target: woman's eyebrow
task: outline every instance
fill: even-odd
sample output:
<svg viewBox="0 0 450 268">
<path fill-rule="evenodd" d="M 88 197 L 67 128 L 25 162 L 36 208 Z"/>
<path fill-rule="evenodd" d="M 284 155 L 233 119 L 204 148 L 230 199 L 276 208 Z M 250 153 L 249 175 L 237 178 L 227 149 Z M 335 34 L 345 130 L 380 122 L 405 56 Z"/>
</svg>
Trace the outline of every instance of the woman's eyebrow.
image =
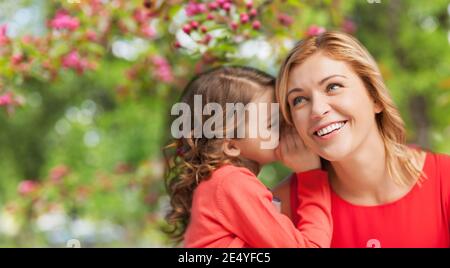
<svg viewBox="0 0 450 268">
<path fill-rule="evenodd" d="M 289 90 L 287 95 L 286 98 L 288 98 L 291 93 L 296 92 L 300 92 L 305 91 L 301 88 L 294 88 Z"/>
<path fill-rule="evenodd" d="M 334 77 L 340 77 L 347 78 L 346 76 L 342 75 L 330 75 L 330 76 L 323 78 L 321 81 L 320 80 L 318 84 L 321 85 L 328 80 Z"/>
<path fill-rule="evenodd" d="M 320 80 L 318 84 L 321 85 L 327 81 L 328 80 L 332 78 L 337 77 L 347 78 L 347 77 L 343 75 L 339 75 L 337 74 L 335 75 L 331 75 L 326 77 L 321 80 Z M 288 91 L 287 97 L 293 92 L 300 92 L 305 91 L 301 88 L 293 88 Z"/>
</svg>

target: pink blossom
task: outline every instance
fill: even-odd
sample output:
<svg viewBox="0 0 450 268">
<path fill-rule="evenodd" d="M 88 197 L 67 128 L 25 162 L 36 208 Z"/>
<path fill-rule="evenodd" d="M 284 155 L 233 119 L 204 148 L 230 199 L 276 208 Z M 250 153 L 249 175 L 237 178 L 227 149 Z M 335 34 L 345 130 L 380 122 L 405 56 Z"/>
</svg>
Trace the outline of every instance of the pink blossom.
<svg viewBox="0 0 450 268">
<path fill-rule="evenodd" d="M 261 28 L 261 24 L 260 21 L 256 20 L 252 23 L 252 28 L 256 30 L 259 30 Z"/>
<path fill-rule="evenodd" d="M 149 25 L 145 25 L 141 30 L 141 31 L 143 34 L 145 36 L 149 38 L 154 38 L 156 35 L 156 31 L 153 27 Z"/>
<path fill-rule="evenodd" d="M 190 25 L 193 29 L 197 29 L 199 27 L 199 23 L 196 21 L 191 21 Z"/>
<path fill-rule="evenodd" d="M 2 95 L 0 95 L 0 106 L 4 106 L 9 105 L 14 103 L 13 95 L 12 92 L 8 92 Z"/>
<path fill-rule="evenodd" d="M 246 2 L 246 6 L 249 10 L 250 9 L 253 7 L 253 1 L 250 0 Z"/>
<path fill-rule="evenodd" d="M 69 169 L 68 167 L 64 165 L 60 165 L 53 168 L 50 172 L 50 178 L 53 183 L 57 183 L 61 181 L 62 178 L 69 174 Z"/>
<path fill-rule="evenodd" d="M 189 25 L 191 24 L 187 24 L 183 26 L 182 29 L 185 33 L 189 35 L 192 29 L 193 28 Z"/>
<path fill-rule="evenodd" d="M 185 11 L 188 17 L 189 16 L 193 16 L 197 14 L 197 3 L 191 2 L 189 2 L 186 7 L 185 10 Z"/>
<path fill-rule="evenodd" d="M 231 8 L 231 4 L 229 2 L 225 2 L 222 6 L 222 9 L 228 12 L 228 10 L 229 12 Z"/>
<path fill-rule="evenodd" d="M 63 58 L 63 66 L 69 68 L 75 68 L 79 65 L 80 61 L 80 57 L 77 51 L 73 51 L 71 52 Z"/>
<path fill-rule="evenodd" d="M 230 26 L 233 31 L 237 30 L 238 27 L 238 23 L 236 22 L 232 22 Z"/>
<path fill-rule="evenodd" d="M 35 191 L 38 187 L 38 183 L 34 181 L 30 180 L 25 180 L 19 183 L 18 190 L 19 194 L 23 195 L 27 195 Z"/>
<path fill-rule="evenodd" d="M 198 3 L 191 1 L 187 4 L 187 5 L 185 9 L 187 16 L 194 16 L 200 13 L 203 13 L 207 11 L 207 7 L 206 5 L 202 3 Z"/>
<path fill-rule="evenodd" d="M 14 54 L 11 58 L 11 62 L 13 65 L 17 65 L 21 63 L 23 60 L 23 55 L 20 53 L 16 54 Z"/>
<path fill-rule="evenodd" d="M 46 59 L 48 60 L 44 60 L 42 63 L 42 67 L 46 69 L 50 69 L 48 70 L 52 69 L 52 65 L 50 60 Z"/>
<path fill-rule="evenodd" d="M 143 9 L 136 9 L 133 14 L 134 19 L 139 23 L 141 24 L 146 22 L 147 20 L 147 12 Z"/>
<path fill-rule="evenodd" d="M 51 21 L 50 23 L 51 27 L 58 30 L 65 29 L 72 31 L 76 30 L 79 26 L 79 20 L 76 18 L 72 17 L 65 11 L 60 10 Z"/>
<path fill-rule="evenodd" d="M 212 39 L 212 36 L 210 34 L 206 34 L 203 40 L 203 43 L 207 45 Z"/>
<path fill-rule="evenodd" d="M 167 64 L 167 60 L 164 58 L 160 56 L 153 56 L 152 59 L 153 64 L 157 66 L 159 66 L 166 65 Z"/>
<path fill-rule="evenodd" d="M 207 6 L 204 4 L 202 3 L 197 5 L 197 10 L 198 8 L 199 13 L 203 13 L 207 11 Z"/>
<path fill-rule="evenodd" d="M 97 33 L 93 30 L 89 29 L 88 31 L 87 29 L 86 35 L 87 39 L 92 42 L 98 41 L 97 40 Z"/>
<path fill-rule="evenodd" d="M 89 64 L 86 59 L 81 58 L 78 52 L 77 51 L 73 51 L 63 57 L 62 62 L 63 67 L 73 69 L 77 71 L 79 73 L 83 73 L 85 69 L 89 68 Z"/>
<path fill-rule="evenodd" d="M 1 25 L 0 28 L 0 45 L 4 45 L 4 44 L 8 43 L 9 39 L 7 36 L 7 25 L 5 24 L 6 25 Z"/>
<path fill-rule="evenodd" d="M 91 14 L 98 14 L 100 12 L 102 5 L 103 5 L 102 0 L 89 0 L 91 1 L 86 1 L 90 4 L 91 10 Z"/>
<path fill-rule="evenodd" d="M 246 23 L 248 22 L 250 18 L 248 14 L 244 13 L 240 14 L 240 19 L 241 23 L 245 24 Z"/>
<path fill-rule="evenodd" d="M 208 4 L 208 8 L 211 10 L 216 10 L 219 6 L 220 5 L 216 2 L 212 2 Z"/>
<path fill-rule="evenodd" d="M 164 82 L 170 82 L 174 80 L 170 64 L 168 62 L 166 59 L 160 56 L 152 56 L 152 61 L 155 67 L 155 73 L 156 77 Z"/>
<path fill-rule="evenodd" d="M 290 16 L 286 14 L 282 13 L 278 15 L 278 20 L 280 23 L 281 24 L 288 27 L 289 26 L 293 23 L 293 18 Z"/>
<path fill-rule="evenodd" d="M 316 36 L 321 34 L 325 32 L 326 30 L 326 29 L 320 26 L 314 25 L 312 25 L 307 29 L 306 34 L 308 36 Z"/>
<path fill-rule="evenodd" d="M 342 30 L 346 32 L 351 34 L 355 32 L 357 28 L 356 24 L 351 20 L 350 19 L 346 19 L 343 23 L 342 28 Z"/>
<path fill-rule="evenodd" d="M 26 35 L 22 37 L 21 41 L 25 44 L 31 44 L 34 40 L 34 38 L 33 37 L 29 35 Z"/>
<path fill-rule="evenodd" d="M 24 99 L 20 96 L 18 96 L 14 94 L 11 92 L 7 92 L 2 95 L 0 95 L 0 107 L 3 106 L 4 106 L 8 109 L 7 110 L 8 113 L 13 112 L 14 106 L 18 106 L 23 105 L 24 101 Z"/>
</svg>

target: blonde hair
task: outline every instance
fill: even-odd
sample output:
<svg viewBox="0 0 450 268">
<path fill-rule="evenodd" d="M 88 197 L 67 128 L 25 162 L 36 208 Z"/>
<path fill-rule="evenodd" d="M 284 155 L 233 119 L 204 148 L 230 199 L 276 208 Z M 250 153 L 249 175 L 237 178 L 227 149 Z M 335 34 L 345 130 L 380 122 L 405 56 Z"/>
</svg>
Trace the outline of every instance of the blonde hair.
<svg viewBox="0 0 450 268">
<path fill-rule="evenodd" d="M 406 144 L 406 133 L 404 123 L 397 108 L 394 103 L 385 85 L 379 69 L 375 61 L 370 54 L 360 42 L 350 35 L 341 32 L 333 31 L 329 31 L 320 35 L 310 37 L 298 43 L 291 51 L 282 65 L 276 83 L 276 96 L 277 100 L 280 104 L 280 108 L 283 116 L 289 125 L 292 125 L 292 120 L 287 100 L 287 88 L 289 73 L 296 66 L 301 64 L 309 57 L 315 53 L 320 52 L 332 59 L 345 62 L 351 66 L 353 70 L 360 78 L 363 82 L 371 97 L 382 107 L 382 111 L 376 115 L 376 122 L 384 143 L 386 155 L 386 164 L 388 173 L 398 184 L 410 184 L 415 182 L 419 179 L 418 183 L 421 183 L 423 172 L 419 158 L 422 152 L 408 147 Z"/>
</svg>

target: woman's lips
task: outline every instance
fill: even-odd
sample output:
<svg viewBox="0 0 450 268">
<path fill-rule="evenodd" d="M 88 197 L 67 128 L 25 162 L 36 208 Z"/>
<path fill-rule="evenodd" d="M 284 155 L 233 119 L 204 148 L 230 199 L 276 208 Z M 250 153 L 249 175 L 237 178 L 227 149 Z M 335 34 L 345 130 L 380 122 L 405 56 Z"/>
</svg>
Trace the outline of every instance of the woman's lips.
<svg viewBox="0 0 450 268">
<path fill-rule="evenodd" d="M 320 140 L 328 140 L 334 137 L 341 132 L 341 131 L 347 124 L 347 120 L 343 121 L 341 121 L 333 123 L 314 132 L 314 138 Z"/>
</svg>

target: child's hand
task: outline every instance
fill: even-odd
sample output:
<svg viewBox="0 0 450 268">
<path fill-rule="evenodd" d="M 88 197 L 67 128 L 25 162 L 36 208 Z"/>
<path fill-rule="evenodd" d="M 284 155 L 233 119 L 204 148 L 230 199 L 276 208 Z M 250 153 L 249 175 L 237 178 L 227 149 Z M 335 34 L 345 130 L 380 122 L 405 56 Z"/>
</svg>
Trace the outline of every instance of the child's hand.
<svg viewBox="0 0 450 268">
<path fill-rule="evenodd" d="M 315 169 L 319 169 L 321 166 L 320 157 L 316 154 L 310 151 L 304 144 L 302 140 L 294 127 L 285 127 L 281 132 L 279 145 L 275 150 L 275 154 L 278 160 L 282 162 L 286 166 L 296 172 L 303 172 Z"/>
</svg>

